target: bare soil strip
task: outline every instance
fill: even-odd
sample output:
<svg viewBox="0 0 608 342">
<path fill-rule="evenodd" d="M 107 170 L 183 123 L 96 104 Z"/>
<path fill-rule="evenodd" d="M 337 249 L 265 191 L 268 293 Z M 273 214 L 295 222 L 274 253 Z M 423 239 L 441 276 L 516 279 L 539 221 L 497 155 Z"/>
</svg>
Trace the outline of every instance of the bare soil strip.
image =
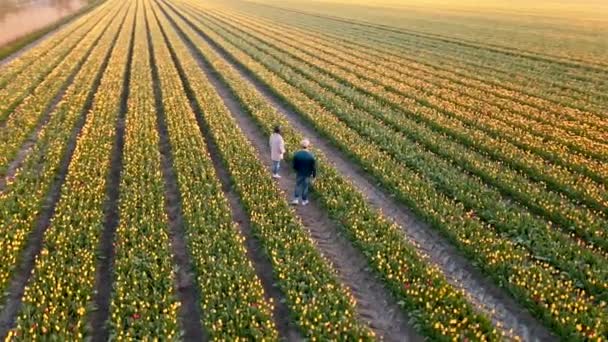
<svg viewBox="0 0 608 342">
<path fill-rule="evenodd" d="M 264 96 L 267 101 L 286 117 L 292 126 L 307 136 L 315 146 L 321 150 L 333 161 L 333 165 L 363 193 L 371 205 L 382 212 L 400 226 L 409 240 L 414 242 L 421 252 L 429 257 L 430 261 L 441 269 L 450 284 L 465 291 L 467 297 L 476 307 L 490 316 L 495 324 L 500 325 L 508 330 L 511 329 L 525 340 L 551 340 L 556 338 L 526 310 L 521 307 L 518 303 L 488 277 L 484 275 L 452 245 L 427 224 L 415 217 L 411 210 L 401 204 L 379 185 L 360 167 L 332 145 L 324 140 L 320 134 L 315 131 L 313 127 L 302 119 L 295 109 L 287 105 L 267 86 L 197 27 L 170 4 L 167 4 L 179 15 L 231 65 L 238 71 L 242 78 Z"/>
<path fill-rule="evenodd" d="M 180 319 L 183 331 L 181 338 L 187 341 L 198 341 L 209 340 L 203 331 L 201 320 L 201 314 L 199 309 L 200 297 L 196 285 L 196 279 L 193 273 L 193 267 L 188 254 L 186 242 L 184 238 L 184 222 L 182 214 L 181 199 L 175 171 L 173 167 L 173 159 L 164 109 L 162 91 L 154 55 L 154 48 L 148 24 L 148 16 L 146 12 L 146 27 L 150 48 L 150 62 L 152 69 L 152 78 L 154 82 L 155 103 L 157 111 L 157 122 L 159 137 L 159 147 L 161 155 L 161 169 L 165 186 L 165 207 L 167 212 L 170 232 L 170 236 L 176 268 L 176 283 L 177 295 L 181 302 L 180 311 Z"/>
<path fill-rule="evenodd" d="M 0 314 L 0 339 L 4 339 L 8 332 L 13 327 L 17 315 L 21 307 L 24 290 L 34 267 L 36 257 L 39 253 L 42 247 L 44 233 L 49 226 L 57 204 L 61 195 L 61 189 L 66 178 L 69 166 L 77 144 L 78 137 L 86 121 L 89 112 L 93 105 L 94 98 L 108 64 L 111 55 L 118 38 L 118 33 L 112 41 L 112 46 L 108 51 L 105 57 L 102 65 L 92 85 L 84 106 L 81 112 L 81 117 L 73 128 L 67 146 L 66 151 L 61 161 L 57 176 L 44 200 L 40 214 L 37 220 L 26 247 L 21 257 L 20 264 L 7 290 L 8 294 L 4 308 Z M 125 18 L 120 26 L 122 28 Z"/>
<path fill-rule="evenodd" d="M 59 90 L 54 98 L 45 109 L 38 121 L 38 123 L 34 132 L 38 132 L 48 120 L 48 117 L 63 96 L 63 95 L 78 73 L 99 41 L 107 30 L 109 26 L 108 24 L 95 39 L 84 55 L 78 62 L 69 76 Z M 7 120 L 7 118 L 14 114 L 14 112 L 40 85 L 56 68 L 58 68 L 62 61 L 58 61 L 40 77 L 32 84 L 27 93 L 12 103 L 6 112 L 4 119 L 0 121 L 0 127 L 5 127 Z M 87 32 L 72 48 L 73 49 L 79 44 L 81 43 L 85 36 L 91 33 L 97 25 L 103 18 L 94 25 Z M 70 54 L 71 50 L 62 55 L 64 57 Z"/>
<path fill-rule="evenodd" d="M 35 128 L 24 142 L 15 156 L 15 157 L 8 166 L 5 175 L 0 178 L 0 192 L 3 192 L 8 182 L 14 178 L 17 172 L 31 151 L 37 140 L 42 130 L 50 120 L 51 116 L 55 111 L 59 103 L 72 83 L 100 39 L 101 39 L 109 27 L 109 24 L 97 38 L 65 82 L 53 99 L 44 110 Z M 0 123 L 0 127 L 4 126 L 6 121 Z"/>
<path fill-rule="evenodd" d="M 328 258 L 337 271 L 340 280 L 349 287 L 357 301 L 357 308 L 359 316 L 370 325 L 377 335 L 388 341 L 419 341 L 423 340 L 408 323 L 408 319 L 389 292 L 384 287 L 367 266 L 367 262 L 361 252 L 354 248 L 348 239 L 340 233 L 337 225 L 320 206 L 313 202 L 305 207 L 298 207 L 296 211 L 323 255 Z M 260 154 L 266 156 L 270 155 L 269 148 L 264 136 L 253 121 L 249 118 L 227 86 L 221 81 L 212 68 L 203 58 L 194 51 L 190 42 L 186 40 L 201 69 L 218 92 L 225 104 L 237 121 L 240 127 Z M 206 129 L 202 129 L 203 133 L 209 142 L 211 154 L 223 184 L 229 188 L 229 178 L 221 163 L 216 147 Z M 295 184 L 295 177 L 291 172 L 288 177 L 283 178 L 277 183 L 288 199 Z M 235 196 L 230 191 L 229 197 Z M 205 124 L 199 123 L 203 128 Z"/>
<path fill-rule="evenodd" d="M 260 243 L 254 236 L 250 221 L 241 204 L 237 194 L 232 186 L 230 178 L 219 156 L 217 145 L 213 142 L 206 126 L 202 121 L 201 116 L 201 110 L 197 102 L 190 98 L 191 103 L 191 107 L 197 116 L 197 120 L 201 133 L 204 137 L 217 175 L 222 185 L 222 189 L 229 202 L 233 222 L 237 223 L 241 234 L 245 239 L 245 244 L 248 258 L 252 261 L 256 274 L 262 283 L 265 294 L 265 299 L 272 300 L 274 306 L 274 310 L 273 314 L 280 337 L 289 340 L 303 340 L 302 336 L 295 325 L 290 318 L 289 310 L 286 304 L 285 296 L 278 287 L 275 280 L 271 263 L 265 254 Z M 182 75 L 182 80 L 186 79 Z"/>
<path fill-rule="evenodd" d="M 204 127 L 202 123 L 198 122 L 201 132 L 205 138 L 216 172 L 222 185 L 222 189 L 229 202 L 232 215 L 232 220 L 237 223 L 240 233 L 245 239 L 245 245 L 247 252 L 247 257 L 252 261 L 256 274 L 260 280 L 264 289 L 265 299 L 272 302 L 274 306 L 273 316 L 280 338 L 289 341 L 303 341 L 304 338 L 291 318 L 284 294 L 279 288 L 274 277 L 272 266 L 259 241 L 254 235 L 249 218 L 245 212 L 233 187 L 228 174 L 219 157 L 216 144 L 209 139 L 209 134 Z M 194 104 L 193 109 L 198 119 L 201 115 L 198 108 L 198 104 Z"/>
<path fill-rule="evenodd" d="M 89 322 L 93 341 L 107 341 L 109 337 L 109 331 L 106 323 L 108 319 L 113 280 L 113 273 L 112 269 L 114 258 L 114 251 L 113 244 L 115 232 L 119 223 L 119 189 L 122 166 L 122 161 L 124 145 L 125 125 L 125 119 L 130 88 L 130 78 L 135 35 L 135 19 L 131 28 L 130 44 L 128 52 L 128 62 L 123 77 L 123 87 L 121 95 L 120 107 L 116 125 L 114 147 L 112 153 L 106 191 L 106 202 L 104 206 L 104 228 L 102 233 L 98 255 L 98 264 L 95 288 L 95 294 L 93 301 L 96 309 L 89 318 Z M 138 9 L 138 3 L 136 3 L 135 13 Z"/>
<path fill-rule="evenodd" d="M 399 341 L 405 339 L 409 341 L 421 341 L 422 339 L 408 324 L 408 319 L 389 292 L 384 287 L 368 267 L 364 256 L 352 245 L 348 239 L 340 233 L 336 223 L 330 219 L 327 213 L 314 200 L 309 205 L 297 207 L 296 212 L 315 241 L 317 247 L 336 269 L 341 281 L 347 285 L 357 300 L 357 309 L 361 318 L 367 322 L 377 335 L 388 341 Z M 245 134 L 262 157 L 270 166 L 270 160 L 266 157 L 271 154 L 266 139 L 256 125 L 247 115 L 229 89 L 214 75 L 209 66 L 199 58 L 199 65 L 218 92 Z M 283 167 L 289 170 L 281 172 L 285 176 L 279 180 L 278 185 L 289 200 L 295 185 L 295 174 L 287 167 Z"/>
<path fill-rule="evenodd" d="M 572 58 L 568 58 L 510 47 L 487 43 L 483 43 L 437 34 L 430 33 L 380 24 L 371 23 L 359 20 L 343 18 L 335 16 L 315 13 L 265 4 L 260 4 L 260 6 L 270 7 L 284 11 L 339 22 L 353 26 L 358 26 L 383 31 L 438 41 L 444 43 L 451 44 L 468 48 L 481 49 L 495 53 L 501 54 L 514 57 L 524 58 L 535 61 L 555 64 L 566 67 L 604 73 L 606 72 L 607 64 Z"/>
<path fill-rule="evenodd" d="M 40 133 L 50 119 L 51 115 L 55 110 L 70 85 L 71 85 L 79 70 L 79 67 L 68 79 L 44 111 L 39 121 L 34 130 L 20 148 L 15 157 L 8 166 L 6 173 L 0 180 L 0 192 L 4 191 L 5 188 L 8 181 L 14 178 L 17 172 L 31 151 L 32 148 L 38 139 Z M 92 48 L 86 55 L 85 59 L 92 50 Z M 0 122 L 0 127 L 3 125 Z"/>
<path fill-rule="evenodd" d="M 202 119 L 202 110 L 195 98 L 190 85 L 179 62 L 172 46 L 165 33 L 164 28 L 159 26 L 164 37 L 173 60 L 189 99 L 191 108 L 196 115 L 197 123 L 206 143 L 217 175 L 222 185 L 222 189 L 229 202 L 231 210 L 232 220 L 237 223 L 240 233 L 245 239 L 245 244 L 248 258 L 252 261 L 256 274 L 262 283 L 267 300 L 272 300 L 274 307 L 273 316 L 281 338 L 290 341 L 300 341 L 304 339 L 297 327 L 290 318 L 289 310 L 286 304 L 285 296 L 276 284 L 271 263 L 265 254 L 260 243 L 254 236 L 250 221 L 233 187 L 228 173 L 220 158 L 217 146 L 211 137 L 208 128 Z"/>
</svg>

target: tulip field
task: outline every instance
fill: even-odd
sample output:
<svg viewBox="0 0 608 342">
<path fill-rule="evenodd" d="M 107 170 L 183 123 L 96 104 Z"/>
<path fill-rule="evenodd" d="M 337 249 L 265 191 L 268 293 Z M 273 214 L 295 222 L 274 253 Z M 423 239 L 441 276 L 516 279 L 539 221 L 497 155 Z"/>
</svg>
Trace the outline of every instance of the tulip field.
<svg viewBox="0 0 608 342">
<path fill-rule="evenodd" d="M 104 0 L 27 49 L 0 62 L 0 338 L 9 341 L 127 340 L 312 341 L 482 341 L 521 340 L 608 341 L 608 58 L 598 50 L 606 43 L 586 35 L 587 26 L 551 27 L 553 18 L 528 24 L 532 33 L 526 39 L 514 16 L 510 34 L 479 29 L 483 19 L 464 24 L 450 10 L 430 25 L 417 6 L 412 12 L 322 3 L 309 6 L 297 1 Z M 289 165 L 303 138 L 310 138 L 319 169 L 308 206 L 290 206 L 295 176 Z M 280 180 L 271 178 L 268 138 L 278 124 L 287 147 Z M 606 19 L 593 19 L 598 33 L 608 26 Z M 488 11 L 488 20 L 505 15 Z"/>
</svg>

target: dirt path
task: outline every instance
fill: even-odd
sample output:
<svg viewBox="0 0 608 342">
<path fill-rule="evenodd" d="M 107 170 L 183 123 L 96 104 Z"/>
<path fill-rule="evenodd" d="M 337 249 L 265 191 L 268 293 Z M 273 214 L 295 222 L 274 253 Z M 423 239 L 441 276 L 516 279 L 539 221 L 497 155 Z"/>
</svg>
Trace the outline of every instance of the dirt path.
<svg viewBox="0 0 608 342">
<path fill-rule="evenodd" d="M 422 339 L 408 323 L 408 319 L 391 295 L 368 267 L 365 257 L 350 242 L 340 231 L 336 223 L 330 219 L 326 211 L 313 199 L 308 206 L 297 206 L 296 212 L 316 244 L 317 248 L 332 264 L 337 271 L 341 281 L 348 286 L 357 301 L 357 311 L 361 318 L 370 325 L 373 330 L 386 341 L 422 341 Z M 252 144 L 267 163 L 270 175 L 270 152 L 266 139 L 256 125 L 243 111 L 229 92 L 212 79 L 211 83 L 218 89 L 225 103 Z M 277 183 L 284 194 L 287 200 L 291 200 L 293 190 L 295 186 L 295 175 L 285 163 L 280 173 L 284 176 Z"/>
<path fill-rule="evenodd" d="M 23 163 L 32 150 L 32 149 L 39 137 L 40 133 L 49 121 L 52 113 L 56 110 L 57 106 L 65 94 L 69 86 L 73 81 L 77 73 L 75 71 L 69 78 L 43 112 L 35 128 L 21 146 L 11 162 L 8 165 L 4 176 L 0 178 L 0 192 L 4 191 L 8 182 L 12 180 Z M 0 123 L 0 128 L 4 127 L 4 123 Z"/>
<path fill-rule="evenodd" d="M 203 119 L 202 110 L 194 96 L 183 70 L 177 60 L 172 44 L 168 44 L 167 46 L 183 83 L 192 109 L 195 114 L 200 131 L 204 138 L 211 157 L 214 168 L 219 179 L 224 193 L 229 202 L 233 222 L 237 223 L 240 233 L 245 239 L 245 245 L 248 258 L 253 264 L 256 273 L 262 284 L 266 301 L 272 299 L 274 306 L 273 316 L 281 339 L 289 341 L 303 341 L 304 339 L 297 327 L 290 318 L 289 310 L 286 304 L 286 298 L 278 286 L 273 273 L 273 269 L 270 261 L 264 252 L 260 242 L 254 235 L 250 220 L 246 213 L 232 184 L 228 173 L 221 160 L 218 148 L 211 136 Z M 165 41 L 168 41 L 164 28 L 159 25 Z"/>
<path fill-rule="evenodd" d="M 17 315 L 21 307 L 24 290 L 35 264 L 35 259 L 42 248 L 44 233 L 50 225 L 57 204 L 61 195 L 61 188 L 66 178 L 68 170 L 76 145 L 78 135 L 87 119 L 85 118 L 88 108 L 82 118 L 72 132 L 67 150 L 62 160 L 56 179 L 53 183 L 49 192 L 44 200 L 40 214 L 36 221 L 35 226 L 27 242 L 27 246 L 22 254 L 19 265 L 15 272 L 7 291 L 8 294 L 4 308 L 0 314 L 0 339 L 4 339 L 8 332 L 13 326 Z"/>
<path fill-rule="evenodd" d="M 513 298 L 477 269 L 448 241 L 440 235 L 427 224 L 416 218 L 408 208 L 398 202 L 385 191 L 360 167 L 322 137 L 312 126 L 304 121 L 296 111 L 285 104 L 264 84 L 258 80 L 244 67 L 236 61 L 217 44 L 195 26 L 191 25 L 203 39 L 231 65 L 237 70 L 243 79 L 258 90 L 270 104 L 283 114 L 293 127 L 309 138 L 314 146 L 323 151 L 340 173 L 350 180 L 365 196 L 373 207 L 379 209 L 401 227 L 408 240 L 414 242 L 423 254 L 427 255 L 432 263 L 438 266 L 452 285 L 465 291 L 467 297 L 476 307 L 489 315 L 494 323 L 514 332 L 525 340 L 554 340 L 555 336 L 526 310 L 521 307 Z M 181 17 L 191 24 L 186 18 Z"/>
<path fill-rule="evenodd" d="M 194 110 L 197 115 L 197 119 L 199 126 L 207 144 L 216 173 L 221 183 L 224 194 L 229 201 L 230 208 L 233 221 L 237 223 L 240 233 L 245 239 L 245 244 L 248 258 L 252 261 L 257 275 L 263 286 L 266 300 L 272 299 L 274 306 L 274 310 L 273 315 L 281 338 L 290 341 L 300 341 L 304 340 L 297 327 L 290 318 L 289 310 L 286 304 L 286 299 L 284 295 L 277 285 L 273 272 L 273 268 L 260 243 L 255 236 L 248 217 L 231 182 L 230 177 L 225 167 L 220 159 L 220 155 L 217 146 L 212 140 L 210 135 L 201 119 L 202 114 L 195 101 L 192 105 Z"/>
<path fill-rule="evenodd" d="M 157 124 L 159 136 L 159 146 L 161 157 L 161 169 L 165 187 L 165 206 L 168 217 L 170 236 L 176 270 L 177 295 L 181 303 L 179 314 L 183 333 L 181 338 L 187 341 L 205 341 L 209 339 L 204 332 L 201 321 L 201 313 L 199 308 L 200 298 L 197 288 L 196 279 L 187 249 L 187 244 L 185 240 L 185 225 L 182 213 L 181 198 L 176 174 L 173 165 L 173 159 L 163 102 L 163 97 L 159 75 L 154 56 L 154 47 L 148 23 L 150 14 L 146 13 L 146 28 L 149 45 L 149 53 L 152 77 L 154 83 L 155 105 L 157 112 Z"/>
<path fill-rule="evenodd" d="M 24 142 L 8 166 L 4 176 L 0 177 L 0 193 L 4 191 L 8 182 L 13 179 L 27 157 L 30 153 L 38 138 L 41 132 L 50 120 L 51 116 L 64 96 L 67 90 L 72 83 L 94 49 L 98 41 L 103 37 L 110 26 L 108 25 L 97 38 L 81 60 L 77 65 L 66 81 L 61 87 L 55 96 L 45 109 L 38 121 L 35 128 Z M 7 121 L 0 122 L 0 128 L 4 127 Z M 120 27 L 123 26 L 125 19 L 123 18 Z M 112 44 L 115 44 L 116 38 L 115 38 Z"/>
<path fill-rule="evenodd" d="M 78 138 L 93 104 L 94 98 L 101 81 L 103 74 L 107 66 L 118 37 L 118 33 L 112 42 L 112 46 L 108 51 L 93 84 L 81 112 L 80 117 L 71 131 L 65 153 L 61 160 L 57 175 L 49 191 L 44 200 L 41 211 L 22 255 L 20 263 L 7 290 L 8 294 L 4 308 L 0 314 L 0 339 L 4 338 L 15 322 L 16 317 L 21 307 L 24 290 L 35 264 L 35 259 L 41 250 L 45 231 L 50 225 L 57 204 L 61 195 L 61 189 L 67 176 L 69 166 L 76 147 Z M 0 191 L 4 190 L 6 183 L 2 182 L 0 186 Z"/>
<path fill-rule="evenodd" d="M 115 232 L 119 223 L 119 188 L 121 175 L 124 145 L 125 127 L 125 120 L 130 89 L 130 78 L 135 36 L 135 20 L 131 28 L 130 44 L 127 58 L 128 62 L 123 77 L 123 87 L 121 95 L 120 107 L 116 125 L 115 141 L 110 163 L 110 171 L 106 189 L 106 202 L 104 206 L 104 227 L 100 241 L 97 274 L 95 286 L 95 294 L 93 300 L 97 310 L 93 311 L 89 318 L 89 322 L 93 341 L 107 341 L 109 337 L 109 331 L 106 322 L 109 318 L 111 294 L 112 293 L 114 252 L 113 244 Z"/>
<path fill-rule="evenodd" d="M 320 206 L 313 199 L 308 206 L 297 206 L 296 211 L 320 251 L 333 265 L 336 270 L 341 281 L 349 287 L 357 301 L 357 311 L 361 319 L 367 322 L 377 335 L 388 341 L 419 341 L 423 340 L 408 323 L 408 318 L 397 304 L 388 291 L 368 267 L 365 257 L 350 242 L 347 238 L 340 233 L 337 225 Z M 199 65 L 217 91 L 245 134 L 259 153 L 263 156 L 269 156 L 270 152 L 266 139 L 260 130 L 239 105 L 237 100 L 227 87 L 201 58 L 197 58 Z M 282 172 L 284 177 L 278 181 L 278 185 L 289 201 L 295 182 L 295 176 L 285 167 Z M 218 153 L 211 150 L 212 156 Z M 270 159 L 266 162 L 270 166 Z M 263 160 L 269 159 L 262 156 Z"/>
</svg>

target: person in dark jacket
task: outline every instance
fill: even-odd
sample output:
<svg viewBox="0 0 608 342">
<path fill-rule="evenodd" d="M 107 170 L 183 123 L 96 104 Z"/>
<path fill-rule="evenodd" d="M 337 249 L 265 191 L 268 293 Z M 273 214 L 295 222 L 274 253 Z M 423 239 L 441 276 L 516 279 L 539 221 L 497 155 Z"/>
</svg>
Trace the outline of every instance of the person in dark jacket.
<svg viewBox="0 0 608 342">
<path fill-rule="evenodd" d="M 309 203 L 308 198 L 308 190 L 311 178 L 316 178 L 316 161 L 313 154 L 308 149 L 310 145 L 310 141 L 308 139 L 304 139 L 301 143 L 302 149 L 294 154 L 293 161 L 293 168 L 296 173 L 296 182 L 294 194 L 294 199 L 291 203 L 295 205 L 300 204 L 300 197 L 302 200 L 302 205 L 306 205 Z"/>
</svg>

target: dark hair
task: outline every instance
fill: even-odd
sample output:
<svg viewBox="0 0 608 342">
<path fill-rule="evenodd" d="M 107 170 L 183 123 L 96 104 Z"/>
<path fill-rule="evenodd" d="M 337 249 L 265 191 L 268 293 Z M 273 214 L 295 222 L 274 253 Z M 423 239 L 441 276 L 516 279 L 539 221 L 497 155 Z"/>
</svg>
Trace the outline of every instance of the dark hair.
<svg viewBox="0 0 608 342">
<path fill-rule="evenodd" d="M 281 131 L 281 130 L 280 126 L 275 126 L 274 129 L 274 133 L 280 133 Z"/>
</svg>

